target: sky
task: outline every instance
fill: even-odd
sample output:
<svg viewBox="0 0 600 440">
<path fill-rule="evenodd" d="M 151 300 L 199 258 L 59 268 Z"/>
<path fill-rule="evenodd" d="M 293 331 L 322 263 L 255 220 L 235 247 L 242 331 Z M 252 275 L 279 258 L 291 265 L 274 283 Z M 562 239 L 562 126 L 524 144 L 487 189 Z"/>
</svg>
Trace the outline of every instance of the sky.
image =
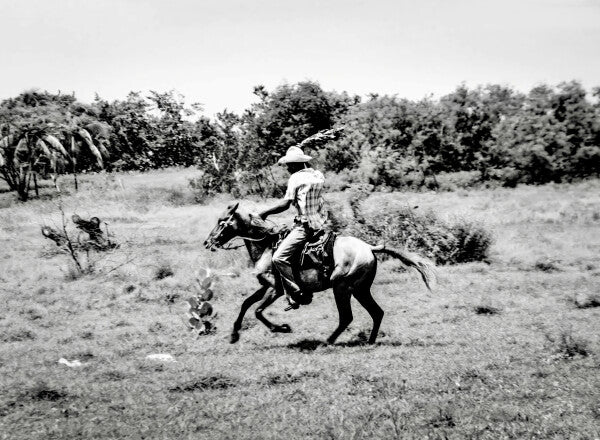
<svg viewBox="0 0 600 440">
<path fill-rule="evenodd" d="M 33 88 L 54 92 L 72 93 L 83 102 L 92 102 L 96 93 L 106 100 L 124 99 L 130 91 L 176 91 L 185 96 L 186 103 L 201 102 L 207 117 L 225 109 L 239 113 L 258 100 L 251 91 L 260 84 L 271 90 L 282 84 L 309 80 L 319 82 L 323 89 L 362 95 L 374 93 L 417 99 L 450 93 L 461 83 L 471 86 L 493 83 L 511 86 L 525 92 L 536 84 L 578 80 L 589 90 L 600 85 L 600 0 L 237 0 L 0 0 L 0 100 Z"/>
</svg>

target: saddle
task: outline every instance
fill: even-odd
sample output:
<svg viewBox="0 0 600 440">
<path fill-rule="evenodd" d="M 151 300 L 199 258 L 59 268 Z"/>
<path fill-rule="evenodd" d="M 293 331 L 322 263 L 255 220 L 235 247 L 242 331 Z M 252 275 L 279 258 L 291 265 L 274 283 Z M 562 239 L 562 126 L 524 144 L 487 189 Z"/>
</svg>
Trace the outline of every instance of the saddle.
<svg viewBox="0 0 600 440">
<path fill-rule="evenodd" d="M 300 254 L 297 258 L 298 266 L 298 272 L 304 269 L 317 269 L 319 273 L 319 278 L 324 279 L 329 279 L 334 267 L 334 262 L 333 249 L 337 235 L 334 231 L 328 230 L 319 230 L 309 238 L 308 242 L 306 242 Z M 289 233 L 292 230 L 287 226 L 278 230 L 278 238 L 273 245 L 273 250 L 277 249 L 283 240 Z"/>
</svg>

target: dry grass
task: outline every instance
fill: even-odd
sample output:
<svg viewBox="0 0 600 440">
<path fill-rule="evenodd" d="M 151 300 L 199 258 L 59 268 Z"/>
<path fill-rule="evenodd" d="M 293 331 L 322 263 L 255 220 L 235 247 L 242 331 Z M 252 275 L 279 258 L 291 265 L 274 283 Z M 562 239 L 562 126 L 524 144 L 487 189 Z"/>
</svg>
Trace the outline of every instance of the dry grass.
<svg viewBox="0 0 600 440">
<path fill-rule="evenodd" d="M 226 196 L 204 207 L 188 202 L 184 171 L 86 178 L 79 193 L 64 197 L 65 212 L 106 219 L 121 248 L 108 256 L 97 257 L 94 274 L 68 280 L 69 262 L 65 256 L 43 252 L 47 244 L 39 232 L 39 223 L 60 220 L 52 198 L 22 204 L 12 203 L 10 194 L 0 194 L 0 240 L 3 247 L 0 264 L 0 438 L 20 439 L 49 438 L 248 438 L 599 438 L 600 402 L 600 307 L 576 307 L 570 297 L 583 304 L 600 290 L 600 217 L 600 182 L 437 194 L 375 194 L 365 202 L 373 211 L 383 202 L 419 205 L 448 218 L 458 215 L 484 222 L 495 236 L 489 264 L 473 263 L 440 268 L 439 291 L 428 295 L 415 274 L 399 271 L 396 261 L 382 262 L 373 292 L 386 313 L 377 345 L 364 346 L 364 333 L 371 328 L 367 313 L 354 301 L 355 320 L 334 347 L 321 344 L 336 325 L 337 313 L 330 293 L 317 294 L 312 304 L 294 312 L 283 312 L 284 303 L 276 303 L 267 314 L 276 322 L 291 324 L 292 334 L 271 334 L 249 313 L 238 345 L 228 345 L 227 336 L 240 304 L 255 284 L 242 251 L 209 253 L 201 244 L 227 200 Z M 195 273 L 209 266 L 220 276 L 215 286 L 216 334 L 200 337 L 188 332 L 185 325 L 186 299 L 195 293 Z M 177 362 L 159 362 L 145 358 L 150 353 L 170 353 Z M 82 366 L 70 368 L 57 360 L 80 360 Z M 543 270 L 537 262 L 550 262 L 561 270 Z M 343 192 L 330 195 L 341 204 Z M 161 267 L 173 274 L 158 277 Z"/>
</svg>

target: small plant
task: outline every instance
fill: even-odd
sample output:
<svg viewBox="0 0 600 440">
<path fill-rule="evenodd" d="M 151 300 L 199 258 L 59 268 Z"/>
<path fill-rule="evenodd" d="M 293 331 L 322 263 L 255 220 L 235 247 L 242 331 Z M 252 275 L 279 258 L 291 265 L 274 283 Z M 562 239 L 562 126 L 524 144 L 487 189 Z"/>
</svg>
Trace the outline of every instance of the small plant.
<svg viewBox="0 0 600 440">
<path fill-rule="evenodd" d="M 94 264 L 90 258 L 90 251 L 103 252 L 118 248 L 118 244 L 112 241 L 107 228 L 104 232 L 101 228 L 102 221 L 97 217 L 93 217 L 88 220 L 82 219 L 78 214 L 73 214 L 71 218 L 76 227 L 79 231 L 76 236 L 68 231 L 64 211 L 61 202 L 57 205 L 61 215 L 61 225 L 59 230 L 46 225 L 41 226 L 41 232 L 44 237 L 53 241 L 57 246 L 60 253 L 65 253 L 69 254 L 74 263 L 74 268 L 70 268 L 66 276 L 67 280 L 74 280 L 83 275 L 94 272 Z"/>
<path fill-rule="evenodd" d="M 572 330 L 562 330 L 558 336 L 546 335 L 547 340 L 553 345 L 555 353 L 558 356 L 567 359 L 572 359 L 578 356 L 587 357 L 590 353 L 588 342 L 581 338 L 572 335 Z"/>
<path fill-rule="evenodd" d="M 440 428 L 447 427 L 452 428 L 456 426 L 456 421 L 452 409 L 449 407 L 438 408 L 438 412 L 435 416 L 431 418 L 429 422 L 430 426 L 436 428 Z"/>
<path fill-rule="evenodd" d="M 189 318 L 188 323 L 190 329 L 198 332 L 198 335 L 207 335 L 215 332 L 216 328 L 209 318 L 214 317 L 213 308 L 209 301 L 213 298 L 213 292 L 211 289 L 214 279 L 211 275 L 210 269 L 202 270 L 197 279 L 197 289 L 198 293 L 196 296 L 190 297 L 187 301 L 190 307 L 188 311 Z"/>
<path fill-rule="evenodd" d="M 154 275 L 154 279 L 157 280 L 161 280 L 165 278 L 170 277 L 174 275 L 174 272 L 169 263 L 163 262 L 165 263 L 160 264 L 155 270 Z"/>
<path fill-rule="evenodd" d="M 480 261 L 487 261 L 489 249 L 492 243 L 492 238 L 490 233 L 481 226 L 472 222 L 461 220 L 451 226 L 451 232 L 456 241 L 455 245 L 456 249 L 454 253 L 453 259 L 458 263 Z"/>
<path fill-rule="evenodd" d="M 580 297 L 576 297 L 572 300 L 575 306 L 580 309 L 586 309 L 591 308 L 600 307 L 600 294 L 594 293 L 588 295 Z"/>
<path fill-rule="evenodd" d="M 54 402 L 68 397 L 68 394 L 62 391 L 50 388 L 42 383 L 37 384 L 37 385 L 30 389 L 27 395 L 30 399 L 38 401 L 50 401 Z"/>
<path fill-rule="evenodd" d="M 206 376 L 195 380 L 189 381 L 177 386 L 170 388 L 169 391 L 178 393 L 208 390 L 221 390 L 231 388 L 237 386 L 237 382 L 227 377 L 220 375 L 215 375 L 213 376 Z"/>
<path fill-rule="evenodd" d="M 481 304 L 476 306 L 475 306 L 473 310 L 474 310 L 476 314 L 483 315 L 495 315 L 501 313 L 501 309 L 493 306 L 489 304 Z"/>
<path fill-rule="evenodd" d="M 542 259 L 537 261 L 534 265 L 534 269 L 540 271 L 550 273 L 557 272 L 561 270 L 556 261 L 548 259 Z"/>
</svg>

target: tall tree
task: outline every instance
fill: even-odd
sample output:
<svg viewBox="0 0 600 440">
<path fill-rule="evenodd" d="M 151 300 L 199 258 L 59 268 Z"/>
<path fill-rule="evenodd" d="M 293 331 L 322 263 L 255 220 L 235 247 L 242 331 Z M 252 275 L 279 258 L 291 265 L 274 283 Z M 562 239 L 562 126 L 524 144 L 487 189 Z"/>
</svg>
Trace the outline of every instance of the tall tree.
<svg viewBox="0 0 600 440">
<path fill-rule="evenodd" d="M 53 134 L 53 127 L 42 127 L 34 125 L 23 125 L 15 129 L 5 128 L 1 131 L 7 134 L 0 139 L 0 175 L 6 182 L 11 190 L 16 191 L 20 200 L 25 202 L 28 198 L 32 183 L 37 194 L 38 192 L 38 176 L 50 173 L 58 173 L 62 165 L 69 159 L 69 155 L 60 142 Z"/>
</svg>

